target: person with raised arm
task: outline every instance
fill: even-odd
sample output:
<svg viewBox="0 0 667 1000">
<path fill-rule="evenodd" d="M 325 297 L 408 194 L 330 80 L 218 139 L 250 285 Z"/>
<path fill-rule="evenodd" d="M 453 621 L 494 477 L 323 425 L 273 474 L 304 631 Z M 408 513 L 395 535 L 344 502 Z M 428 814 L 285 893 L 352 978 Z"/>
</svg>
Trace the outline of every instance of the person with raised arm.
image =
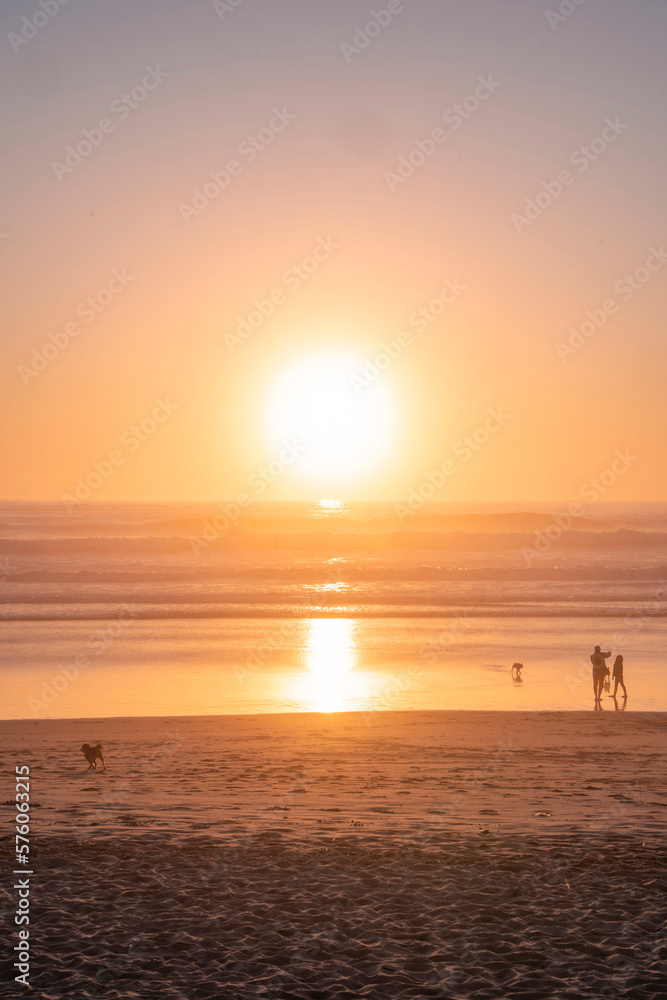
<svg viewBox="0 0 667 1000">
<path fill-rule="evenodd" d="M 611 652 L 602 652 L 600 646 L 596 645 L 593 653 L 590 658 L 593 669 L 593 681 L 595 704 L 601 703 L 602 690 L 607 671 L 605 659 L 611 656 Z"/>
</svg>

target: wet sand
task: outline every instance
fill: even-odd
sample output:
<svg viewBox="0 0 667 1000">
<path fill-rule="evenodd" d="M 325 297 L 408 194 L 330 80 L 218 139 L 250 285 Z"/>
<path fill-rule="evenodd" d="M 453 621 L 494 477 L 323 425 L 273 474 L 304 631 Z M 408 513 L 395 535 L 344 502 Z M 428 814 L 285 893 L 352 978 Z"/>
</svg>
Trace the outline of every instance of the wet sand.
<svg viewBox="0 0 667 1000">
<path fill-rule="evenodd" d="M 33 995 L 40 997 L 312 997 L 645 998 L 663 996 L 667 988 L 665 841 L 667 718 L 657 713 L 372 713 L 345 714 L 14 722 L 0 723 L 5 773 L 26 762 L 31 770 L 33 868 L 35 876 Z M 108 771 L 88 772 L 79 745 L 103 742 Z M 3 806 L 4 829 L 11 829 L 13 810 Z"/>
</svg>

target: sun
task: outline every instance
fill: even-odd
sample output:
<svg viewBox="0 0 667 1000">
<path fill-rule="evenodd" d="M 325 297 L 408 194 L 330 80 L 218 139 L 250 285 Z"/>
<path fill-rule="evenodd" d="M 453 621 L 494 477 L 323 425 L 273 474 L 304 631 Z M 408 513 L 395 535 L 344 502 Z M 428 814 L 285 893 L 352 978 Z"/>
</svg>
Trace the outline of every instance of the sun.
<svg viewBox="0 0 667 1000">
<path fill-rule="evenodd" d="M 304 477 L 334 485 L 357 479 L 377 469 L 391 454 L 396 432 L 396 405 L 388 376 L 369 367 L 368 361 L 353 355 L 332 351 L 299 357 L 292 361 L 278 374 L 269 390 L 265 415 L 267 435 L 272 449 L 279 450 L 286 441 L 294 442 L 302 452 L 293 469 Z"/>
</svg>

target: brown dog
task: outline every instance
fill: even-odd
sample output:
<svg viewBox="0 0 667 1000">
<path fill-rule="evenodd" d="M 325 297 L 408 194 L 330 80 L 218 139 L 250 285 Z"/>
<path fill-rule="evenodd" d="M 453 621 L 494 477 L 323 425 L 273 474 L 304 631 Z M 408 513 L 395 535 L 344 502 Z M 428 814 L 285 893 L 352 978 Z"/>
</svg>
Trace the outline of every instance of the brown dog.
<svg viewBox="0 0 667 1000">
<path fill-rule="evenodd" d="M 104 770 L 106 767 L 102 752 L 102 748 L 101 744 L 92 745 L 85 743 L 81 746 L 81 750 L 89 764 L 89 769 L 97 769 L 96 760 L 99 759 L 102 763 Z"/>
</svg>

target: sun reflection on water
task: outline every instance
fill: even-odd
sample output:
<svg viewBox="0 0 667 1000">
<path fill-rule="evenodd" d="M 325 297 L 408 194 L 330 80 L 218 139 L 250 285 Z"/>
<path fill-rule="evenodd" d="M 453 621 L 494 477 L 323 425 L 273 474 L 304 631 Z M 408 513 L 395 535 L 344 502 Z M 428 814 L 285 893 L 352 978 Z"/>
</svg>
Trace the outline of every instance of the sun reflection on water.
<svg viewBox="0 0 667 1000">
<path fill-rule="evenodd" d="M 301 700 L 305 700 L 312 710 L 329 713 L 356 708 L 355 702 L 363 693 L 363 678 L 354 672 L 356 661 L 355 622 L 349 619 L 335 618 L 318 618 L 306 621 L 305 655 L 308 672 L 299 677 L 298 694 Z"/>
<path fill-rule="evenodd" d="M 311 516 L 321 518 L 342 517 L 346 517 L 350 515 L 350 509 L 347 502 L 339 499 L 323 499 L 314 502 L 310 508 L 310 512 Z"/>
<path fill-rule="evenodd" d="M 318 501 L 317 505 L 321 511 L 342 511 L 346 506 L 343 500 L 335 499 L 323 499 Z"/>
</svg>

